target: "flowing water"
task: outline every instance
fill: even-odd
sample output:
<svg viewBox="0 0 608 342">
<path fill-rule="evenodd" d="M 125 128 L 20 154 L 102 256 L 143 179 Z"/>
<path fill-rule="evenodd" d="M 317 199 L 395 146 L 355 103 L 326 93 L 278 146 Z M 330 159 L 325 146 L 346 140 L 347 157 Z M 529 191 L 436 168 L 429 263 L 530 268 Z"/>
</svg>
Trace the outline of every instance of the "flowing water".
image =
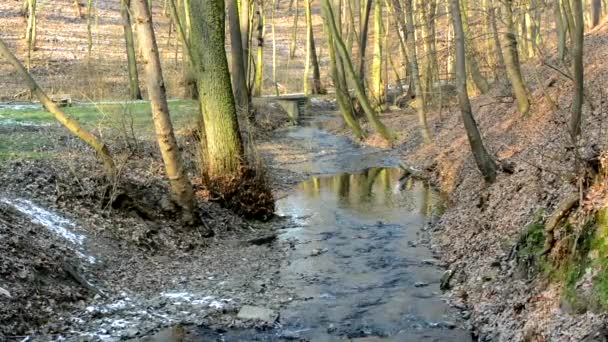
<svg viewBox="0 0 608 342">
<path fill-rule="evenodd" d="M 253 339 L 266 341 L 280 341 L 293 338 L 314 341 L 343 341 L 348 339 L 366 341 L 472 341 L 469 333 L 456 327 L 454 313 L 441 298 L 439 286 L 442 270 L 428 247 L 428 237 L 424 229 L 431 218 L 442 211 L 442 201 L 437 192 L 423 182 L 402 178 L 402 170 L 395 167 L 397 159 L 386 152 L 356 146 L 348 140 L 328 133 L 315 126 L 313 121 L 313 125 L 292 128 L 284 135 L 294 144 L 316 152 L 310 160 L 287 165 L 291 170 L 317 175 L 297 186 L 291 194 L 277 202 L 277 214 L 292 217 L 295 225 L 284 231 L 280 238 L 291 243 L 293 248 L 281 270 L 282 285 L 291 288 L 296 296 L 280 313 L 280 326 L 275 333 L 263 333 L 225 332 L 219 340 L 226 341 L 249 341 Z"/>
</svg>

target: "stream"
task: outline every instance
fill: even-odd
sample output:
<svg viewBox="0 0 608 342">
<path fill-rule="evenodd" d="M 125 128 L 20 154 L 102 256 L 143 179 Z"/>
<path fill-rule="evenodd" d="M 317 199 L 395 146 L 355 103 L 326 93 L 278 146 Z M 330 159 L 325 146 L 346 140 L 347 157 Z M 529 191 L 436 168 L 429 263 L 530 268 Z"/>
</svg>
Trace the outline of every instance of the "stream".
<svg viewBox="0 0 608 342">
<path fill-rule="evenodd" d="M 356 341 L 471 341 L 470 332 L 458 328 L 457 313 L 442 300 L 439 286 L 443 271 L 429 248 L 429 237 L 425 227 L 444 210 L 441 196 L 426 183 L 403 177 L 403 172 L 398 166 L 398 158 L 391 152 L 357 145 L 347 138 L 328 133 L 323 128 L 325 122 L 335 117 L 335 113 L 305 118 L 306 124 L 281 130 L 272 144 L 287 149 L 287 161 L 278 162 L 280 167 L 299 174 L 310 175 L 309 179 L 299 184 L 285 197 L 276 201 L 277 214 L 288 220 L 279 231 L 279 241 L 290 249 L 285 260 L 276 263 L 278 283 L 272 285 L 291 296 L 276 313 L 279 318 L 266 329 L 215 329 L 200 327 L 188 328 L 189 341 Z M 91 320 L 89 325 L 83 320 L 84 331 L 79 335 L 93 340 L 116 341 L 121 338 L 140 337 L 141 326 L 173 326 L 188 319 L 195 323 L 210 310 L 220 311 L 239 306 L 222 287 L 231 281 L 218 281 L 218 293 L 199 293 L 181 277 L 185 287 L 148 297 L 127 291 L 113 302 L 88 306 L 81 316 Z M 77 227 L 74 223 L 25 199 L 0 197 L 0 202 L 9 205 L 67 241 L 78 257 L 92 265 L 98 260 L 87 250 L 84 236 L 72 232 Z M 182 339 L 150 336 L 140 341 L 182 341 Z M 208 276 L 206 282 L 215 282 L 215 276 Z M 256 303 L 262 307 L 269 303 Z"/>
<path fill-rule="evenodd" d="M 433 217 L 442 211 L 442 198 L 426 183 L 402 178 L 403 171 L 397 167 L 397 159 L 388 152 L 357 146 L 345 138 L 330 134 L 322 130 L 323 116 L 304 127 L 292 127 L 284 133 L 291 143 L 315 152 L 310 160 L 291 163 L 286 167 L 292 171 L 314 175 L 310 179 L 299 184 L 290 195 L 277 201 L 277 214 L 293 218 L 294 226 L 283 231 L 279 238 L 292 244 L 292 250 L 280 271 L 282 285 L 291 289 L 297 295 L 280 313 L 280 325 L 277 332 L 225 332 L 218 336 L 218 341 L 279 341 L 291 339 L 317 341 L 342 341 L 346 339 L 368 341 L 471 341 L 470 333 L 457 328 L 454 311 L 442 300 L 439 285 L 443 272 L 428 246 L 428 235 L 423 229 Z M 206 331 L 203 336 L 211 337 Z"/>
</svg>

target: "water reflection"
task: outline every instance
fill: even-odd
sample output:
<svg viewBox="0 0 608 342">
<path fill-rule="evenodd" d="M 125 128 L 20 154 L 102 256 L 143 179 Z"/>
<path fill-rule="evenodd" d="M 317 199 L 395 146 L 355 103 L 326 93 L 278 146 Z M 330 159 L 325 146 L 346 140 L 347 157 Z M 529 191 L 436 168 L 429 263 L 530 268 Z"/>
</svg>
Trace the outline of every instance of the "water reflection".
<svg viewBox="0 0 608 342">
<path fill-rule="evenodd" d="M 294 330 L 302 331 L 314 341 L 334 341 L 342 337 L 391 336 L 404 341 L 417 340 L 469 341 L 467 332 L 460 331 L 448 331 L 449 309 L 439 297 L 438 284 L 442 271 L 427 262 L 434 257 L 421 241 L 426 238 L 421 229 L 435 210 L 441 206 L 441 198 L 427 184 L 409 179 L 401 179 L 402 171 L 398 169 L 372 168 L 356 174 L 343 174 L 327 177 L 316 177 L 299 185 L 293 194 L 277 203 L 280 214 L 301 218 L 298 227 L 284 233 L 283 238 L 296 240 L 296 247 L 282 271 L 284 285 L 294 287 L 299 297 L 282 312 L 282 323 Z"/>
</svg>

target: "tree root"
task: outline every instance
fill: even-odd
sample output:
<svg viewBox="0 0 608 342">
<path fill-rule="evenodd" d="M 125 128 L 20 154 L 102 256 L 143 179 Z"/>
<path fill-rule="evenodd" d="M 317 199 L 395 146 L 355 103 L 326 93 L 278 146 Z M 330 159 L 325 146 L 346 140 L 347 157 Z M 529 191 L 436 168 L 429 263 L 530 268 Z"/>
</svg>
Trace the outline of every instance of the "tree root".
<svg viewBox="0 0 608 342">
<path fill-rule="evenodd" d="M 573 193 L 567 197 L 562 200 L 558 205 L 553 213 L 548 219 L 545 225 L 545 241 L 543 249 L 539 256 L 547 255 L 552 249 L 555 242 L 555 230 L 559 223 L 568 216 L 572 209 L 579 205 L 580 198 L 578 193 Z"/>
</svg>

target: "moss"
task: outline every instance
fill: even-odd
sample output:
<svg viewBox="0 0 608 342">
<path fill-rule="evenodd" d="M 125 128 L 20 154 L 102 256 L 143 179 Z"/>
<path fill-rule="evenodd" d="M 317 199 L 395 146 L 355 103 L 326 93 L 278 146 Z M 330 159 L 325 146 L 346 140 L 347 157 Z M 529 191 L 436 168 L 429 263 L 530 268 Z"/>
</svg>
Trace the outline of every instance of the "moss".
<svg viewBox="0 0 608 342">
<path fill-rule="evenodd" d="M 525 227 L 524 232 L 520 238 L 518 252 L 518 259 L 524 259 L 535 258 L 539 255 L 543 248 L 545 238 L 543 216 L 544 210 L 540 209 L 535 213 L 533 221 Z"/>
</svg>

